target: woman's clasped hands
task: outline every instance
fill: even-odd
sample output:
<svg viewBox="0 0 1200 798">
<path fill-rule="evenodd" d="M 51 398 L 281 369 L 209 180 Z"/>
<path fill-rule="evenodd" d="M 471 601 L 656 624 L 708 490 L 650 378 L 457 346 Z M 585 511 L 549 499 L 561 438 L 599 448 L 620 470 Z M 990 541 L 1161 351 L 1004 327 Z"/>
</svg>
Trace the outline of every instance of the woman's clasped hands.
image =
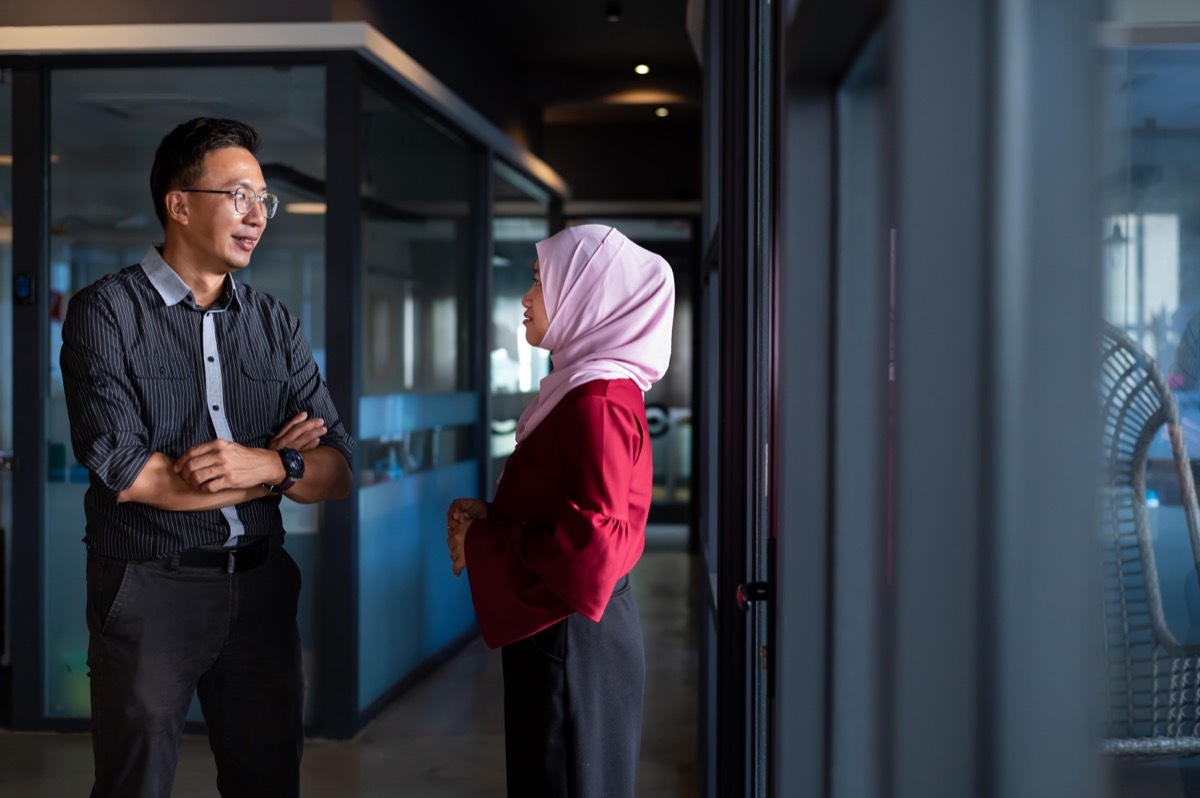
<svg viewBox="0 0 1200 798">
<path fill-rule="evenodd" d="M 452 501 L 447 511 L 447 543 L 455 577 L 459 577 L 466 566 L 465 545 L 467 531 L 474 520 L 487 517 L 488 505 L 482 500 L 470 498 L 458 498 Z"/>
</svg>

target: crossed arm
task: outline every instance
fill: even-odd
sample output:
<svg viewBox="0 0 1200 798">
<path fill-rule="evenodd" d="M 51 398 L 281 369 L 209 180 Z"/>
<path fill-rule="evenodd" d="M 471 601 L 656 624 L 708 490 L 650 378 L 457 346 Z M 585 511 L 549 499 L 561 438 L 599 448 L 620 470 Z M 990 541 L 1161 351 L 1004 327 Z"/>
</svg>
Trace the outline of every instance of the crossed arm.
<svg viewBox="0 0 1200 798">
<path fill-rule="evenodd" d="M 269 492 L 264 485 L 282 482 L 286 474 L 277 450 L 287 447 L 302 451 L 305 461 L 305 476 L 286 492 L 289 498 L 302 503 L 311 503 L 347 495 L 351 486 L 351 473 L 345 458 L 335 448 L 318 446 L 319 438 L 326 433 L 325 421 L 300 413 L 286 423 L 263 450 L 218 439 L 194 446 L 176 460 L 158 451 L 151 455 L 130 487 L 118 494 L 117 502 L 133 501 L 170 511 L 193 511 L 217 509 L 268 496 Z"/>
</svg>

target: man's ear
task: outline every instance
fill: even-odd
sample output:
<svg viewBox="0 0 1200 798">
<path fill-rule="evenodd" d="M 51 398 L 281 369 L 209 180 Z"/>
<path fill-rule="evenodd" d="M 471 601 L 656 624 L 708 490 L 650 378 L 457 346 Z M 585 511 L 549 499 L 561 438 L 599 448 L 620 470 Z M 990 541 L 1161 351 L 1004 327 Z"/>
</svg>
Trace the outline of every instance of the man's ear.
<svg viewBox="0 0 1200 798">
<path fill-rule="evenodd" d="M 187 225 L 189 220 L 187 198 L 183 191 L 173 190 L 167 193 L 164 199 L 165 206 L 168 219 L 172 220 L 181 225 Z"/>
</svg>

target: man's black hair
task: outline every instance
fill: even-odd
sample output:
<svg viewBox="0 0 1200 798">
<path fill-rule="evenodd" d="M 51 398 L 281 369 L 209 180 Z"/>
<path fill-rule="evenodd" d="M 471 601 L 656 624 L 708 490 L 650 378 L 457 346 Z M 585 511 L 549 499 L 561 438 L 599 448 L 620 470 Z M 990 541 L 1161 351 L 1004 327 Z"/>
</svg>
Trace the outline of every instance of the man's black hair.
<svg viewBox="0 0 1200 798">
<path fill-rule="evenodd" d="M 162 225 L 166 229 L 165 195 L 173 189 L 193 187 L 202 176 L 204 160 L 209 152 L 230 147 L 241 147 L 253 154 L 257 151 L 260 141 L 257 132 L 248 125 L 232 119 L 199 117 L 179 125 L 164 137 L 157 150 L 150 175 L 150 187 L 156 213 Z"/>
</svg>

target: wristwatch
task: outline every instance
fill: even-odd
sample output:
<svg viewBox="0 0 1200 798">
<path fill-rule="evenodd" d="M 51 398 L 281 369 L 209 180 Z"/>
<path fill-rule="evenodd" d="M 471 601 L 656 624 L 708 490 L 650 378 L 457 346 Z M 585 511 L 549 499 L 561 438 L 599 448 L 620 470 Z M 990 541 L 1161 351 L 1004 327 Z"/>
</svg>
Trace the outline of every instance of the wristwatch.
<svg viewBox="0 0 1200 798">
<path fill-rule="evenodd" d="M 279 450 L 279 454 L 286 473 L 284 480 L 276 485 L 265 485 L 272 494 L 283 494 L 305 475 L 305 462 L 300 452 L 292 448 L 284 448 Z"/>
</svg>

